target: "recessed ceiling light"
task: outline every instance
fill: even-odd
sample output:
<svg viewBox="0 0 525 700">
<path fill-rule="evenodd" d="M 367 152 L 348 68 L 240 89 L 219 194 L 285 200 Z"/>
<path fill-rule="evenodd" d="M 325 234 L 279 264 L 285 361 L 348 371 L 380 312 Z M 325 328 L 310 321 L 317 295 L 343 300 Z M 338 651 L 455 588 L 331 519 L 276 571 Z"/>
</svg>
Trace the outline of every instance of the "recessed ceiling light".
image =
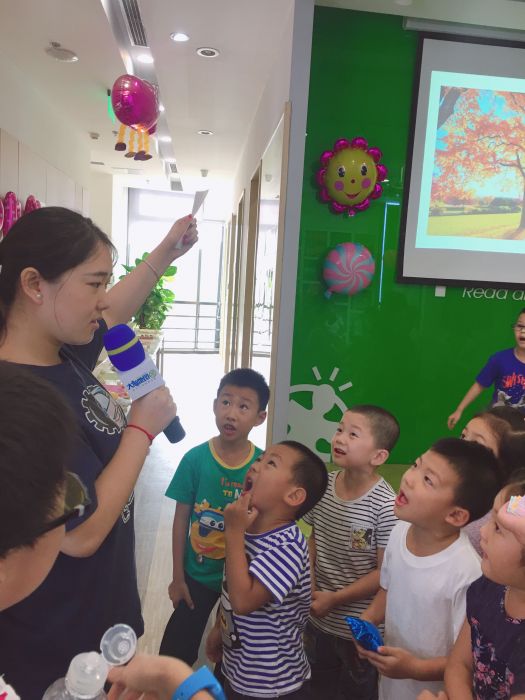
<svg viewBox="0 0 525 700">
<path fill-rule="evenodd" d="M 49 47 L 45 49 L 46 54 L 58 61 L 63 62 L 76 62 L 79 60 L 77 55 L 72 51 L 68 49 L 63 48 L 59 42 L 55 42 L 51 42 Z"/>
<path fill-rule="evenodd" d="M 182 32 L 175 32 L 170 35 L 171 40 L 175 42 L 185 42 L 189 40 L 189 36 L 186 34 Z"/>
<path fill-rule="evenodd" d="M 196 53 L 200 56 L 206 58 L 214 58 L 218 56 L 219 56 L 219 51 L 217 49 L 210 47 L 201 47 L 196 50 Z"/>
<path fill-rule="evenodd" d="M 154 61 L 153 57 L 149 54 L 141 54 L 137 56 L 137 61 L 144 64 L 152 64 L 155 62 Z"/>
<path fill-rule="evenodd" d="M 159 103 L 159 110 L 161 113 L 165 111 L 165 109 L 164 105 Z"/>
<path fill-rule="evenodd" d="M 170 143 L 172 140 L 170 136 L 159 136 L 158 138 L 158 142 L 159 141 L 167 143 Z"/>
<path fill-rule="evenodd" d="M 199 130 L 197 133 L 200 135 L 204 135 L 208 136 L 213 135 L 214 132 L 213 132 L 209 130 Z"/>
</svg>

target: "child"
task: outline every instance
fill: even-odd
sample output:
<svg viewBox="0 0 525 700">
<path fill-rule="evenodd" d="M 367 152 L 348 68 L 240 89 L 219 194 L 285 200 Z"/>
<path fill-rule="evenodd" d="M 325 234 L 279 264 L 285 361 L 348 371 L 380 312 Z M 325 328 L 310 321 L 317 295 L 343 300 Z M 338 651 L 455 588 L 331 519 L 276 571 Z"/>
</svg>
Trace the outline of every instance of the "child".
<svg viewBox="0 0 525 700">
<path fill-rule="evenodd" d="M 446 660 L 464 620 L 466 588 L 480 575 L 480 560 L 461 529 L 471 519 L 475 519 L 486 513 L 499 487 L 495 456 L 484 446 L 454 438 L 438 440 L 404 475 L 395 503 L 395 513 L 402 521 L 393 530 L 385 552 L 381 573 L 381 588 L 372 604 L 362 617 L 377 625 L 385 620 L 385 646 L 379 648 L 378 653 L 360 650 L 360 654 L 369 660 L 382 674 L 379 693 L 381 700 L 416 700 L 418 693 L 428 687 L 435 693 L 441 689 Z"/>
<path fill-rule="evenodd" d="M 310 669 L 304 650 L 302 638 L 311 600 L 311 582 L 307 542 L 295 522 L 313 507 L 323 495 L 327 482 L 326 468 L 322 460 L 306 447 L 293 441 L 284 441 L 269 448 L 251 467 L 246 477 L 243 496 L 225 509 L 226 565 L 219 616 L 207 642 L 207 652 L 212 661 L 218 661 L 222 645 L 222 668 L 225 678 L 225 689 L 228 700 L 284 697 L 288 700 L 306 700 L 309 696 L 306 680 L 310 677 Z"/>
<path fill-rule="evenodd" d="M 445 679 L 448 696 L 452 699 L 461 697 L 479 700 L 503 700 L 525 698 L 525 565 L 523 543 L 503 525 L 500 510 L 510 496 L 523 496 L 525 492 L 525 481 L 505 487 L 496 497 L 491 519 L 482 529 L 482 577 L 470 585 L 467 594 L 467 617 L 446 666 Z M 509 514 L 507 518 L 521 519 L 525 522 L 525 516 Z M 420 697 L 429 699 L 435 696 L 427 692 Z"/>
<path fill-rule="evenodd" d="M 525 409 L 525 308 L 520 311 L 516 322 L 513 326 L 515 341 L 515 347 L 500 351 L 491 356 L 485 366 L 478 375 L 475 382 L 467 392 L 456 409 L 448 418 L 448 426 L 451 430 L 460 419 L 465 408 L 481 394 L 484 389 L 494 385 L 492 400 L 492 405 L 509 405 Z"/>
<path fill-rule="evenodd" d="M 499 458 L 502 447 L 510 433 L 510 424 L 496 413 L 494 408 L 475 415 L 467 424 L 460 435 L 462 439 L 479 443 L 488 448 Z M 490 518 L 490 511 L 481 518 L 470 522 L 465 526 L 464 531 L 477 553 L 481 556 L 480 533 L 481 528 Z M 498 472 L 503 484 L 509 474 L 500 458 L 498 462 Z M 519 412 L 509 407 L 499 407 L 506 409 L 507 412 Z"/>
<path fill-rule="evenodd" d="M 306 648 L 312 668 L 312 688 L 316 697 L 367 699 L 377 697 L 377 672 L 370 664 L 358 658 L 349 628 L 343 617 L 349 615 L 358 616 L 367 608 L 379 587 L 379 571 L 390 533 L 396 522 L 393 510 L 395 493 L 387 482 L 377 474 L 377 468 L 386 461 L 399 436 L 399 423 L 389 412 L 376 406 L 363 405 L 354 407 L 345 413 L 332 441 L 332 459 L 339 470 L 330 473 L 326 493 L 318 504 L 304 519 L 313 528 L 309 543 L 314 571 L 314 592 L 306 638 Z"/>
<path fill-rule="evenodd" d="M 199 646 L 209 615 L 219 596 L 224 566 L 224 507 L 240 495 L 246 473 L 261 451 L 248 440 L 250 431 L 265 421 L 269 389 L 263 377 L 252 369 L 236 369 L 225 375 L 220 382 L 213 408 L 219 435 L 185 453 L 166 492 L 167 496 L 177 501 L 173 529 L 173 580 L 169 587 L 169 594 L 175 609 L 166 627 L 160 648 L 161 654 L 177 657 L 192 665 L 197 658 Z"/>
</svg>

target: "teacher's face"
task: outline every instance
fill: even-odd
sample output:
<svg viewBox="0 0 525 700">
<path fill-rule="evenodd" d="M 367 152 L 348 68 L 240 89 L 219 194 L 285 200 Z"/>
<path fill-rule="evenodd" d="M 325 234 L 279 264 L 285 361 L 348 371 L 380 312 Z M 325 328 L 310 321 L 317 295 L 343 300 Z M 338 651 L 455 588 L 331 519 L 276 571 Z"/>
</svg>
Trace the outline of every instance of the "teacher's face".
<svg viewBox="0 0 525 700">
<path fill-rule="evenodd" d="M 42 288 L 44 303 L 44 311 L 46 327 L 49 333 L 62 343 L 81 345 L 89 343 L 98 327 L 104 310 L 109 307 L 106 288 L 112 273 L 112 261 L 109 249 L 101 242 L 86 261 L 66 272 L 58 280 L 43 283 Z"/>
</svg>

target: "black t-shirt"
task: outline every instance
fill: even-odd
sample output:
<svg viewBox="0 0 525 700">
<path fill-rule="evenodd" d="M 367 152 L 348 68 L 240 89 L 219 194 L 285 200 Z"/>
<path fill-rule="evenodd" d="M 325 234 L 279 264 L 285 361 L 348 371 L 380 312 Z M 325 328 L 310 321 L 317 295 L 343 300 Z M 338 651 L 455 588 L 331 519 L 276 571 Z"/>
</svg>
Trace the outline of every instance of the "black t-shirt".
<svg viewBox="0 0 525 700">
<path fill-rule="evenodd" d="M 0 672 L 24 700 L 40 700 L 47 687 L 55 680 L 65 675 L 71 659 L 78 653 L 99 650 L 101 637 L 107 628 L 117 623 L 126 623 L 132 626 L 139 637 L 144 631 L 137 585 L 134 550 L 133 493 L 104 542 L 92 557 L 75 558 L 60 554 L 47 579 L 31 596 L 0 614 Z M 119 445 L 121 433 L 126 423 L 124 413 L 91 373 L 102 347 L 102 337 L 107 327 L 102 323 L 91 344 L 80 347 L 64 347 L 62 353 L 63 363 L 51 367 L 27 366 L 30 370 L 49 381 L 68 398 L 78 418 L 79 431 L 74 452 L 69 469 L 79 475 L 89 491 L 93 503 L 84 517 L 89 517 L 96 507 L 95 481 L 114 454 Z M 74 528 L 83 520 L 79 518 L 69 526 Z"/>
</svg>

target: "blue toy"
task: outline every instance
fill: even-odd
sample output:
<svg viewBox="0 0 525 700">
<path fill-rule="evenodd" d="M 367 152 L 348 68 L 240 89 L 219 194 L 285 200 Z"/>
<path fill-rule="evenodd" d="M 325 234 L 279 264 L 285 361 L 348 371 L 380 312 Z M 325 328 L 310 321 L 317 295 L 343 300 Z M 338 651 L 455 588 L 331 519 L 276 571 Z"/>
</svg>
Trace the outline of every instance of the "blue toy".
<svg viewBox="0 0 525 700">
<path fill-rule="evenodd" d="M 377 652 L 378 648 L 384 644 L 381 634 L 376 626 L 369 622 L 353 616 L 346 616 L 345 620 L 349 626 L 355 641 L 359 643 L 366 650 Z"/>
</svg>

